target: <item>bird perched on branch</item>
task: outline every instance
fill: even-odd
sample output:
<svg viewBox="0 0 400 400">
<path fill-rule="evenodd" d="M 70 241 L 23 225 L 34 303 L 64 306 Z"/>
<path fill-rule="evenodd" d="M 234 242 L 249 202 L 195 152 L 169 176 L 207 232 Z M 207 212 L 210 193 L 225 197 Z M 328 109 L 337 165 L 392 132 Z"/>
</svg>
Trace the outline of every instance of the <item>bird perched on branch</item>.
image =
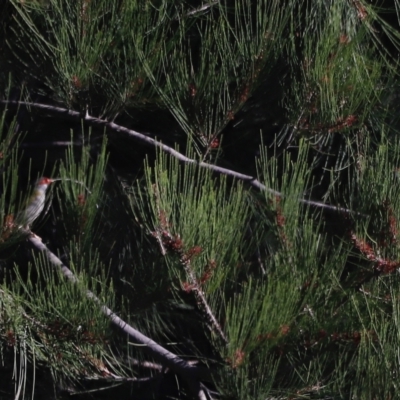
<svg viewBox="0 0 400 400">
<path fill-rule="evenodd" d="M 26 204 L 25 208 L 18 213 L 16 219 L 16 223 L 20 226 L 27 228 L 37 219 L 43 210 L 45 203 L 46 195 L 46 191 L 53 180 L 49 178 L 45 177 L 40 177 L 36 183 L 32 193 Z"/>
</svg>

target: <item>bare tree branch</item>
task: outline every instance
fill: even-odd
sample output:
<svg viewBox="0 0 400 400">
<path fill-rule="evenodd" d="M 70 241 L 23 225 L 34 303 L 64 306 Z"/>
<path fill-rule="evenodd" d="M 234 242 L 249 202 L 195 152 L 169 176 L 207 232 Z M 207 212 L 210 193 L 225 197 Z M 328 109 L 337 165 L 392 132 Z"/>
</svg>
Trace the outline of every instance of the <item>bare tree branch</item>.
<svg viewBox="0 0 400 400">
<path fill-rule="evenodd" d="M 39 103 L 5 100 L 0 100 L 0 104 L 10 105 L 16 107 L 20 106 L 33 107 L 42 110 L 48 111 L 54 114 L 60 114 L 66 117 L 82 120 L 87 123 L 94 126 L 99 126 L 107 128 L 113 131 L 123 133 L 140 141 L 160 149 L 181 161 L 188 164 L 195 164 L 200 167 L 209 169 L 215 172 L 241 180 L 262 191 L 266 191 L 274 196 L 285 197 L 282 193 L 267 187 L 259 181 L 256 177 L 248 175 L 215 165 L 189 158 L 171 147 L 160 142 L 144 134 L 106 120 L 91 116 L 88 114 L 84 115 L 80 112 L 60 107 Z M 321 202 L 299 198 L 299 202 L 315 207 L 347 214 L 360 214 L 347 208 L 331 205 Z"/>
<path fill-rule="evenodd" d="M 86 296 L 98 304 L 104 314 L 109 318 L 112 323 L 122 330 L 138 343 L 145 345 L 142 349 L 176 373 L 182 376 L 188 384 L 192 392 L 195 393 L 198 399 L 202 399 L 207 398 L 200 380 L 211 381 L 211 376 L 210 372 L 207 368 L 194 366 L 188 363 L 178 356 L 172 353 L 128 324 L 119 317 L 110 309 L 101 303 L 100 299 L 90 290 L 86 290 Z M 52 265 L 60 269 L 63 275 L 73 283 L 77 283 L 78 279 L 69 268 L 65 266 L 59 258 L 55 254 L 51 252 L 38 236 L 33 233 L 31 233 L 28 239 L 36 249 L 44 253 L 46 257 Z"/>
</svg>

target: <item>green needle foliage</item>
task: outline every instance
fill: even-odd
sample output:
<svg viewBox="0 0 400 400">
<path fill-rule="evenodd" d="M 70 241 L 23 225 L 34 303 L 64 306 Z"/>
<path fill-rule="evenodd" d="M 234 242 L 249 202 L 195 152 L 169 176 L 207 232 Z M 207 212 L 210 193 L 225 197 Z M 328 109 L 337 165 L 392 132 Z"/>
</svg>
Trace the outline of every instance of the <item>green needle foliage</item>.
<svg viewBox="0 0 400 400">
<path fill-rule="evenodd" d="M 386 0 L 379 3 L 363 0 L 219 0 L 215 1 L 171 0 L 9 0 L 0 2 L 0 374 L 0 398 L 55 398 L 67 393 L 87 397 L 107 388 L 107 397 L 150 399 L 399 399 L 399 223 L 400 219 L 399 166 L 399 2 Z M 30 229 L 17 226 L 14 221 L 30 184 L 40 175 L 55 179 L 47 195 L 45 211 Z M 74 276 L 66 280 L 66 266 Z"/>
<path fill-rule="evenodd" d="M 98 226 L 98 220 L 101 216 L 102 194 L 102 187 L 104 183 L 104 175 L 107 162 L 106 149 L 106 140 L 100 146 L 98 156 L 96 160 L 91 160 L 90 153 L 91 149 L 88 145 L 83 149 L 79 162 L 72 148 L 68 148 L 64 163 L 62 162 L 59 169 L 60 178 L 60 184 L 58 185 L 57 196 L 59 200 L 61 218 L 65 226 L 66 239 L 72 240 L 83 252 L 90 247 L 97 236 L 102 233 L 97 234 Z"/>
<path fill-rule="evenodd" d="M 3 112 L 0 119 L 0 161 L 1 181 L 2 190 L 0 198 L 0 224 L 1 228 L 0 241 L 0 249 L 5 249 L 20 239 L 21 234 L 18 234 L 14 228 L 14 219 L 17 209 L 17 204 L 18 198 L 17 194 L 18 176 L 17 172 L 18 156 L 17 152 L 19 139 L 14 133 L 16 122 L 14 119 L 7 127 L 6 122 L 6 112 Z"/>
<path fill-rule="evenodd" d="M 226 179 L 217 180 L 212 178 L 211 172 L 192 165 L 182 169 L 177 160 L 160 154 L 159 159 L 153 169 L 147 166 L 146 171 L 146 180 L 151 208 L 152 222 L 147 231 L 157 238 L 176 240 L 176 245 L 182 247 L 176 249 L 188 254 L 193 272 L 200 276 L 208 267 L 213 269 L 213 279 L 207 282 L 207 291 L 214 292 L 223 285 L 229 285 L 229 281 L 235 282 L 241 256 L 247 251 L 244 244 L 248 214 L 245 196 L 240 184 L 236 184 L 232 187 L 227 187 Z M 178 272 L 181 268 L 175 261 L 171 265 L 173 275 L 182 275 Z M 142 199 L 140 215 L 146 214 Z M 198 185 L 193 186 L 194 180 Z"/>
<path fill-rule="evenodd" d="M 329 6 L 322 2 L 310 2 L 306 6 L 306 16 L 300 12 L 295 13 L 291 25 L 291 38 L 289 44 L 290 63 L 294 66 L 290 88 L 291 94 L 288 99 L 288 109 L 292 111 L 289 116 L 296 129 L 322 142 L 335 131 L 345 132 L 363 124 L 371 115 L 371 109 L 377 106 L 383 94 L 382 90 L 392 74 L 391 67 L 380 62 L 375 55 L 382 44 L 370 40 L 371 30 L 371 21 L 379 16 L 372 14 L 371 8 L 360 1 L 354 1 L 350 8 L 348 1 L 329 1 Z"/>
<path fill-rule="evenodd" d="M 276 37 L 281 35 L 288 18 L 288 13 L 284 13 L 279 1 L 260 1 L 255 4 L 246 0 L 240 0 L 233 9 L 219 4 L 212 9 L 213 18 L 201 19 L 194 22 L 183 17 L 177 31 L 178 39 L 167 43 L 160 49 L 162 70 L 154 72 L 148 64 L 146 54 L 141 54 L 141 58 L 146 68 L 146 72 L 150 76 L 162 99 L 187 135 L 192 139 L 200 153 L 208 154 L 216 145 L 219 134 L 248 99 L 250 95 L 273 65 L 279 52 L 275 44 Z"/>
</svg>

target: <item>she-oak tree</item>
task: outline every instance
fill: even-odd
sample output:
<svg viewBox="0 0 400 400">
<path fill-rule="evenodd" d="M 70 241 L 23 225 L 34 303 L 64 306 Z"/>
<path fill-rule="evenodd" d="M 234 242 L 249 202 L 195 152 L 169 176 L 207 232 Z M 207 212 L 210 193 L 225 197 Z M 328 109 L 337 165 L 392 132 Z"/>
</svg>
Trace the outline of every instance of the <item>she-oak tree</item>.
<svg viewBox="0 0 400 400">
<path fill-rule="evenodd" d="M 153 0 L 7 0 L 0 3 L 0 114 L 0 284 L 1 398 L 51 398 L 71 395 L 166 399 L 397 398 L 400 364 L 397 353 L 400 334 L 399 225 L 400 220 L 398 110 L 399 1 L 335 0 L 218 0 L 210 2 Z M 16 223 L 32 182 L 41 175 L 54 179 L 41 216 L 29 227 Z"/>
</svg>

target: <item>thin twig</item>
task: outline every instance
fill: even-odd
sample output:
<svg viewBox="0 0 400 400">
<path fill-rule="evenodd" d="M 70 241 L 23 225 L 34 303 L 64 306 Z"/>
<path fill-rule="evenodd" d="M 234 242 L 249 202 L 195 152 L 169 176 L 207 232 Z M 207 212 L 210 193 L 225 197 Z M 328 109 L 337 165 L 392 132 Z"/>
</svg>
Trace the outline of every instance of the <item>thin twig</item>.
<svg viewBox="0 0 400 400">
<path fill-rule="evenodd" d="M 167 216 L 164 210 L 160 206 L 160 199 L 158 190 L 156 185 L 153 185 L 153 194 L 154 194 L 157 211 L 157 215 L 160 225 L 153 234 L 159 243 L 162 255 L 165 256 L 167 253 L 167 249 L 173 250 L 179 257 L 180 262 L 184 269 L 189 283 L 188 287 L 193 291 L 195 297 L 200 310 L 204 313 L 211 330 L 212 330 L 217 332 L 221 340 L 226 344 L 228 343 L 228 339 L 224 333 L 221 326 L 208 303 L 208 302 L 194 271 L 191 265 L 191 255 L 184 251 L 182 240 L 177 235 L 173 235 L 170 230 L 170 224 Z"/>
<path fill-rule="evenodd" d="M 214 314 L 206 298 L 205 294 L 200 285 L 191 265 L 190 257 L 188 257 L 180 247 L 175 250 L 178 252 L 180 258 L 180 262 L 185 270 L 189 283 L 190 290 L 193 291 L 195 297 L 200 310 L 202 310 L 208 320 L 209 324 L 211 325 L 211 329 L 215 330 L 224 343 L 228 345 L 228 339 L 223 331 L 221 326 Z M 172 242 L 176 239 L 168 232 L 163 229 L 163 237 Z"/>
<path fill-rule="evenodd" d="M 80 185 L 84 187 L 89 194 L 93 194 L 92 193 L 88 187 L 82 182 L 74 179 L 66 178 L 52 178 L 53 183 L 54 182 L 59 181 L 69 181 L 80 184 Z"/>
<path fill-rule="evenodd" d="M 219 0 L 215 1 L 213 1 L 207 4 L 205 4 L 197 8 L 192 10 L 187 13 L 186 12 L 186 16 L 191 16 L 203 11 L 205 11 L 212 7 L 213 6 L 219 3 Z"/>
<path fill-rule="evenodd" d="M 218 334 L 225 344 L 228 344 L 228 339 L 223 331 L 221 326 L 214 314 L 206 299 L 205 294 L 200 285 L 191 266 L 190 259 L 182 259 L 180 260 L 183 265 L 193 292 L 199 306 L 203 311 L 206 315 L 212 327 Z"/>
<path fill-rule="evenodd" d="M 44 141 L 43 141 L 35 143 L 33 142 L 25 142 L 18 145 L 22 148 L 41 148 L 46 147 L 44 148 L 53 147 L 63 147 L 78 146 L 82 146 L 82 142 L 66 141 L 49 141 L 51 142 Z"/>
<path fill-rule="evenodd" d="M 285 197 L 282 193 L 267 187 L 259 181 L 256 177 L 243 174 L 226 168 L 189 158 L 171 147 L 141 133 L 106 120 L 90 116 L 89 114 L 84 115 L 79 112 L 64 108 L 45 104 L 19 101 L 4 100 L 0 100 L 0 104 L 16 106 L 26 106 L 48 111 L 53 113 L 58 114 L 75 119 L 81 119 L 89 124 L 108 128 L 113 131 L 123 133 L 159 149 L 185 163 L 190 164 L 195 164 L 203 168 L 209 169 L 215 172 L 241 180 L 262 191 L 266 191 L 274 196 Z M 299 198 L 299 202 L 308 205 L 328 210 L 349 214 L 359 214 L 353 210 L 316 201 Z"/>
<path fill-rule="evenodd" d="M 188 12 L 184 14 L 177 14 L 174 18 L 173 16 L 172 21 L 180 21 L 182 18 L 187 17 L 191 17 L 195 15 L 204 11 L 206 11 L 212 7 L 217 4 L 219 4 L 219 0 L 217 0 L 211 2 L 207 4 L 205 4 Z M 166 23 L 167 21 L 165 17 L 163 17 L 161 21 L 156 25 L 149 30 L 145 32 L 145 35 L 149 35 L 152 32 L 157 29 L 162 25 Z M 117 116 L 118 114 L 112 119 L 114 120 Z"/>
</svg>

